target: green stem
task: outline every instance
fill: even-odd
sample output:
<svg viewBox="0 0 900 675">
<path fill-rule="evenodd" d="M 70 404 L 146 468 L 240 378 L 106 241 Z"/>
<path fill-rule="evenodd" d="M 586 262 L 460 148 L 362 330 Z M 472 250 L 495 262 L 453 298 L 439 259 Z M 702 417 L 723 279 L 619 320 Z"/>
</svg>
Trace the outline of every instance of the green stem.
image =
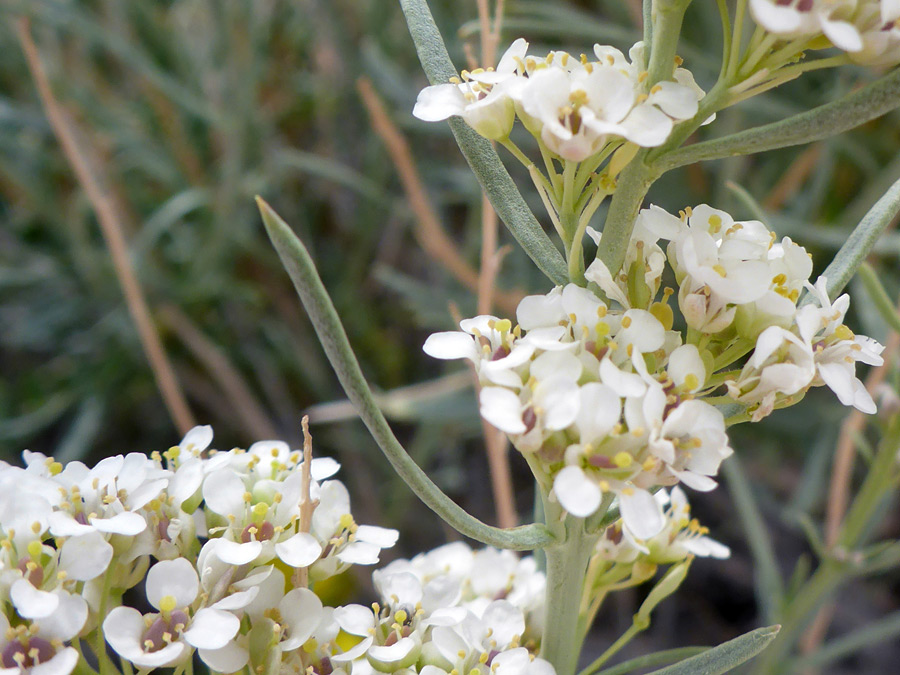
<svg viewBox="0 0 900 675">
<path fill-rule="evenodd" d="M 578 675 L 590 675 L 598 670 L 613 656 L 622 648 L 628 644 L 636 635 L 646 629 L 646 626 L 633 622 L 631 626 L 605 651 Z"/>
<path fill-rule="evenodd" d="M 778 38 L 772 34 L 766 34 L 746 57 L 743 64 L 738 71 L 741 78 L 747 77 L 753 73 L 758 64 L 766 55 Z"/>
<path fill-rule="evenodd" d="M 419 498 L 448 524 L 464 535 L 491 546 L 521 550 L 529 550 L 550 544 L 555 539 L 543 525 L 535 524 L 509 529 L 491 527 L 469 514 L 445 494 L 413 460 L 395 437 L 361 371 L 338 315 L 305 247 L 288 226 L 261 198 L 257 199 L 267 232 L 294 284 L 332 366 L 352 403 L 393 468 Z"/>
<path fill-rule="evenodd" d="M 722 26 L 723 40 L 722 63 L 718 80 L 724 80 L 728 66 L 731 49 L 732 40 L 730 15 L 727 3 L 727 0 L 717 0 Z"/>
<path fill-rule="evenodd" d="M 737 4 L 735 12 L 735 20 L 732 33 L 730 53 L 728 58 L 727 67 L 725 70 L 726 80 L 730 80 L 735 75 L 740 62 L 740 53 L 743 40 L 743 27 L 747 6 L 747 0 L 737 0 Z"/>
<path fill-rule="evenodd" d="M 755 340 L 745 339 L 738 339 L 717 356 L 715 357 L 713 371 L 716 372 L 726 367 L 742 357 L 755 348 Z"/>
<path fill-rule="evenodd" d="M 611 201 L 603 231 L 603 236 L 596 255 L 606 266 L 614 278 L 622 266 L 637 215 L 651 184 L 649 173 L 644 161 L 646 150 L 641 150 L 622 172 L 619 177 L 616 190 Z"/>
<path fill-rule="evenodd" d="M 894 332 L 900 333 L 900 315 L 894 303 L 888 295 L 873 268 L 867 263 L 863 263 L 858 270 L 857 273 L 875 307 L 883 319 Z"/>
<path fill-rule="evenodd" d="M 675 58 L 685 12 L 691 0 L 656 0 L 651 52 L 648 67 L 649 76 L 645 83 L 647 91 L 656 83 L 672 79 L 675 67 Z"/>
<path fill-rule="evenodd" d="M 582 250 L 584 234 L 592 216 L 609 193 L 599 188 L 592 197 L 580 215 L 568 256 L 569 272 L 570 279 L 573 283 L 584 284 L 584 262 Z"/>
<path fill-rule="evenodd" d="M 544 549 L 547 561 L 547 578 L 544 632 L 541 643 L 541 656 L 553 665 L 558 675 L 574 675 L 581 649 L 581 636 L 579 630 L 579 611 L 588 564 L 599 536 L 585 533 L 585 521 L 566 514 L 557 503 L 545 498 L 544 505 L 548 526 L 559 538 L 559 542 Z"/>
</svg>

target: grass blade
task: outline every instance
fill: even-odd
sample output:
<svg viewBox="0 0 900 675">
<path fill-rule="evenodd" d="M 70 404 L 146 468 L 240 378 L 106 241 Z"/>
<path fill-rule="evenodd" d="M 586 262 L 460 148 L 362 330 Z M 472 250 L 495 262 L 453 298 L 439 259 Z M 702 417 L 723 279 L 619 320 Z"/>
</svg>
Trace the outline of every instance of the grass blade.
<svg viewBox="0 0 900 675">
<path fill-rule="evenodd" d="M 365 380 L 336 311 L 321 281 L 309 253 L 287 224 L 260 198 L 256 199 L 268 234 L 300 297 L 329 359 L 349 398 L 356 407 L 361 418 L 395 470 L 419 498 L 438 515 L 459 532 L 480 542 L 497 547 L 519 550 L 528 550 L 546 545 L 554 539 L 544 526 L 536 524 L 510 529 L 502 529 L 489 526 L 466 512 L 441 491 L 408 454 L 395 437 L 379 407 L 376 399 Z"/>
<path fill-rule="evenodd" d="M 717 675 L 728 671 L 750 660 L 766 648 L 776 636 L 781 627 L 776 625 L 757 629 L 678 663 L 652 672 L 651 675 Z"/>
<path fill-rule="evenodd" d="M 566 263 L 527 205 L 492 145 L 459 118 L 450 118 L 449 123 L 455 138 L 468 163 L 501 219 L 525 251 L 547 277 L 557 284 L 566 284 L 569 280 Z M 431 83 L 445 83 L 457 74 L 425 0 L 400 0 L 421 63 Z"/>
</svg>

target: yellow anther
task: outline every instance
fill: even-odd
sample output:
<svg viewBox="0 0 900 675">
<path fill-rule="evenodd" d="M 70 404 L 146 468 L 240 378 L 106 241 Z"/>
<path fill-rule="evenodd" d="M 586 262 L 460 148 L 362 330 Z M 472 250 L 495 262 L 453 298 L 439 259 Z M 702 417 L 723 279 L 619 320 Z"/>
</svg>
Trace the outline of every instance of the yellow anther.
<svg viewBox="0 0 900 675">
<path fill-rule="evenodd" d="M 641 427 L 636 427 L 630 431 L 631 435 L 635 437 L 640 437 L 644 435 L 645 434 L 645 430 Z"/>
<path fill-rule="evenodd" d="M 657 84 L 650 89 L 650 94 L 654 94 L 659 92 L 663 90 L 662 89 L 661 85 Z"/>
<path fill-rule="evenodd" d="M 638 82 L 644 82 L 649 76 L 649 72 L 647 71 L 642 71 L 638 76 Z"/>
<path fill-rule="evenodd" d="M 494 329 L 501 333 L 505 333 L 511 331 L 512 327 L 511 321 L 508 319 L 503 319 L 495 322 Z"/>
<path fill-rule="evenodd" d="M 833 334 L 837 339 L 842 340 L 853 340 L 855 336 L 851 330 L 845 325 L 841 323 L 835 330 Z"/>
<path fill-rule="evenodd" d="M 621 324 L 623 328 L 627 328 L 631 326 L 632 322 L 632 318 L 628 316 L 624 316 L 622 319 Z"/>
<path fill-rule="evenodd" d="M 645 471 L 649 471 L 653 470 L 656 466 L 656 461 L 654 457 L 649 457 L 642 463 L 642 469 Z"/>
<path fill-rule="evenodd" d="M 708 219 L 710 232 L 714 233 L 718 233 L 720 231 L 722 224 L 722 220 L 720 216 L 716 214 L 712 214 Z"/>
<path fill-rule="evenodd" d="M 252 501 L 252 496 L 251 492 L 248 491 L 243 494 L 243 501 L 246 503 L 251 503 Z"/>
<path fill-rule="evenodd" d="M 679 56 L 675 54 L 674 60 L 676 67 L 680 66 L 684 63 L 683 59 Z"/>
<path fill-rule="evenodd" d="M 636 98 L 635 104 L 639 104 L 645 102 L 649 98 L 647 94 L 643 93 L 640 93 Z"/>
<path fill-rule="evenodd" d="M 620 468 L 626 468 L 630 466 L 633 461 L 633 457 L 627 452 L 623 451 L 616 454 L 613 458 L 613 462 Z"/>
<path fill-rule="evenodd" d="M 340 529 L 345 530 L 351 530 L 351 531 L 356 529 L 356 525 L 352 515 L 348 513 L 341 516 L 339 521 L 339 525 Z"/>
<path fill-rule="evenodd" d="M 684 386 L 689 390 L 693 390 L 699 387 L 700 385 L 699 379 L 695 373 L 689 373 L 684 380 Z"/>
<path fill-rule="evenodd" d="M 406 611 L 402 610 L 398 610 L 394 615 L 394 619 L 397 623 L 401 625 L 405 624 L 409 617 L 408 616 Z"/>
<path fill-rule="evenodd" d="M 786 275 L 784 273 L 780 273 L 772 278 L 772 283 L 776 285 L 782 285 L 786 283 L 787 279 Z"/>
<path fill-rule="evenodd" d="M 48 465 L 48 470 L 51 476 L 55 476 L 59 474 L 63 469 L 63 465 L 60 463 L 55 461 Z"/>
<path fill-rule="evenodd" d="M 622 494 L 626 496 L 632 496 L 636 493 L 635 492 L 634 488 L 630 487 L 627 487 L 622 490 Z"/>
<path fill-rule="evenodd" d="M 717 264 L 713 266 L 712 265 L 712 269 L 717 272 L 720 276 L 724 278 L 727 277 L 727 271 L 721 264 Z"/>
</svg>

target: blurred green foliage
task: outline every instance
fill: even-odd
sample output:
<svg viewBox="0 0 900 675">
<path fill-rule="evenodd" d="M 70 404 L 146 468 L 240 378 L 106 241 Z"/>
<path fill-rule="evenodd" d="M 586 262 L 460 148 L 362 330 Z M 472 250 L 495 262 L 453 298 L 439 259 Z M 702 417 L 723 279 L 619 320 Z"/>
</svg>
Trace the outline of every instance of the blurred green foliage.
<svg viewBox="0 0 900 675">
<path fill-rule="evenodd" d="M 480 194 L 445 125 L 419 124 L 409 112 L 424 81 L 397 3 L 380 0 L 9 0 L 0 11 L 0 256 L 0 456 L 11 461 L 24 447 L 56 455 L 61 461 L 166 448 L 179 440 L 156 389 L 89 203 L 61 153 L 46 121 L 10 21 L 27 15 L 58 97 L 83 133 L 83 144 L 117 207 L 137 271 L 167 349 L 197 420 L 215 425 L 217 446 L 245 445 L 269 431 L 298 444 L 300 415 L 308 407 L 342 396 L 261 225 L 252 197 L 261 193 L 297 230 L 315 257 L 366 373 L 382 391 L 418 383 L 458 369 L 427 361 L 419 349 L 428 331 L 452 326 L 450 303 L 466 316 L 476 309 L 471 295 L 415 244 L 413 216 L 391 162 L 356 93 L 356 78 L 368 76 L 409 141 L 429 195 L 462 254 L 477 267 L 480 241 Z M 810 249 L 820 272 L 866 210 L 900 175 L 900 115 L 896 112 L 851 133 L 820 143 L 815 150 L 791 149 L 690 167 L 667 175 L 652 189 L 650 200 L 671 210 L 707 201 L 744 219 L 759 215 Z M 837 427 L 845 411 L 831 398 L 814 393 L 792 413 L 740 431 L 734 439 L 775 540 L 782 571 L 788 574 L 802 552 L 802 513 L 820 519 Z M 482 518 L 491 513 L 490 490 L 471 389 L 454 385 L 438 398 L 400 392 L 391 411 L 411 452 L 445 489 Z M 358 422 L 314 426 L 319 451 L 338 455 L 367 521 L 399 526 L 409 532 L 408 551 L 439 543 L 445 534 L 392 475 Z M 503 42 L 523 34 L 536 46 L 589 52 L 594 41 L 627 49 L 640 35 L 625 2 L 507 0 Z M 724 489 L 702 499 L 715 535 L 736 548 L 736 558 L 719 572 L 698 572 L 696 584 L 726 588 L 732 597 L 698 605 L 711 618 L 671 641 L 664 628 L 701 601 L 682 598 L 661 611 L 660 630 L 647 634 L 662 647 L 726 640 L 732 627 L 753 624 L 752 598 L 742 531 Z M 812 74 L 726 112 L 702 132 L 707 138 L 784 117 L 840 96 L 877 74 L 852 67 Z M 690 9 L 680 52 L 702 86 L 709 88 L 718 70 L 721 37 L 715 3 L 697 0 Z M 432 0 L 431 5 L 456 63 L 465 66 L 464 44 L 478 50 L 475 0 Z M 516 249 L 505 259 L 498 287 L 543 292 L 543 278 Z M 872 261 L 891 297 L 897 296 L 900 234 L 887 233 Z M 264 418 L 248 418 L 247 404 L 222 387 L 209 354 L 218 354 L 243 381 Z M 854 288 L 854 320 L 862 332 L 883 340 L 888 330 L 860 288 Z M 531 497 L 527 469 L 514 459 L 520 512 L 528 513 Z M 526 188 L 527 176 L 511 166 L 513 176 Z M 860 602 L 863 616 L 875 614 L 872 603 Z M 885 525 L 897 536 L 897 521 Z"/>
</svg>

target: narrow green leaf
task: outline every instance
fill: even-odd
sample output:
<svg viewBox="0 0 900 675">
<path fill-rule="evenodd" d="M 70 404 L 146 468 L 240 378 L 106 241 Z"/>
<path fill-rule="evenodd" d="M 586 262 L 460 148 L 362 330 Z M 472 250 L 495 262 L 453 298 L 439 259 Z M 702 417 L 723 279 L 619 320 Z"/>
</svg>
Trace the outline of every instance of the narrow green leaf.
<svg viewBox="0 0 900 675">
<path fill-rule="evenodd" d="M 675 663 L 704 652 L 710 648 L 704 647 L 683 647 L 653 653 L 634 658 L 598 672 L 595 675 L 626 675 L 636 670 Z M 589 675 L 585 672 L 578 675 Z"/>
<path fill-rule="evenodd" d="M 340 320 L 306 248 L 289 227 L 260 197 L 256 199 L 268 234 L 302 301 L 332 366 L 349 398 L 356 407 L 363 421 L 389 461 L 399 475 L 423 502 L 450 525 L 462 534 L 483 543 L 501 548 L 528 550 L 544 546 L 552 541 L 552 537 L 544 526 L 535 524 L 509 529 L 492 528 L 466 512 L 441 491 L 408 454 L 395 437 L 362 373 Z"/>
<path fill-rule="evenodd" d="M 829 297 L 834 298 L 852 278 L 883 232 L 900 211 L 900 180 L 897 180 L 892 186 L 872 207 L 837 253 L 822 275 L 826 278 Z"/>
<path fill-rule="evenodd" d="M 678 663 L 652 672 L 650 675 L 717 675 L 728 671 L 750 660 L 766 648 L 778 634 L 781 626 L 776 625 L 757 629 Z"/>
<path fill-rule="evenodd" d="M 873 268 L 866 263 L 863 263 L 858 270 L 858 274 L 875 307 L 888 326 L 895 332 L 900 333 L 900 316 L 894 303 L 888 295 Z"/>
<path fill-rule="evenodd" d="M 450 126 L 459 147 L 498 215 L 519 243 L 546 276 L 557 284 L 566 284 L 569 279 L 565 261 L 529 208 L 490 142 L 480 136 L 460 118 L 449 119 Z M 445 83 L 457 74 L 425 0 L 400 0 L 418 55 L 431 84 Z"/>
<path fill-rule="evenodd" d="M 895 639 L 900 633 L 900 612 L 895 612 L 885 617 L 868 624 L 861 628 L 831 642 L 812 654 L 795 660 L 790 670 L 794 672 L 801 672 L 811 669 L 819 669 L 867 647 L 889 640 Z"/>
<path fill-rule="evenodd" d="M 696 162 L 761 152 L 825 139 L 866 123 L 900 106 L 900 67 L 872 83 L 837 100 L 782 120 L 723 137 L 695 144 L 667 153 L 654 162 L 654 167 L 661 172 Z"/>
<path fill-rule="evenodd" d="M 738 457 L 734 456 L 723 463 L 722 469 L 727 481 L 727 486 L 734 501 L 754 559 L 757 592 L 765 620 L 770 621 L 777 620 L 783 599 L 784 587 L 773 546 L 760 511 Z"/>
</svg>

